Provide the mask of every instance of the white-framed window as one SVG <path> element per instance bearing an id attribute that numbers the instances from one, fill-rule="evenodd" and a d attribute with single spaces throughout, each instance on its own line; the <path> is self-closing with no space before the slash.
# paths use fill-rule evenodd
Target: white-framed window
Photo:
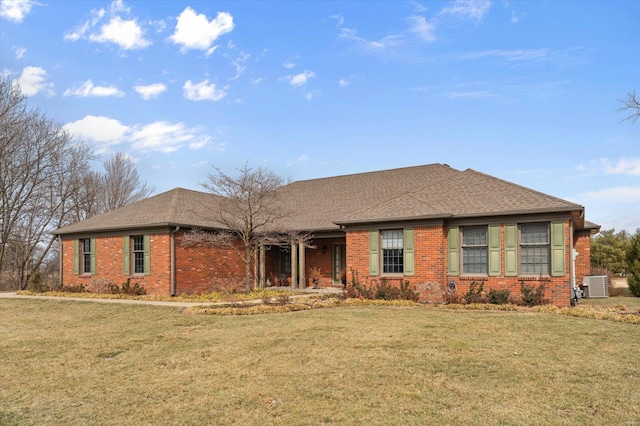
<path id="1" fill-rule="evenodd" d="M 548 275 L 550 270 L 550 238 L 549 223 L 529 223 L 527 224 L 520 224 L 520 268 L 519 273 L 522 275 Z"/>
<path id="2" fill-rule="evenodd" d="M 404 273 L 404 251 L 403 230 L 385 230 L 381 232 L 381 243 L 383 267 L 383 273 L 387 274 Z"/>
<path id="3" fill-rule="evenodd" d="M 461 228 L 462 238 L 462 270 L 463 274 L 479 274 L 486 275 L 488 268 L 488 249 L 487 226 L 468 226 Z"/>
<path id="4" fill-rule="evenodd" d="M 81 252 L 80 259 L 80 272 L 83 274 L 91 274 L 91 256 L 92 258 L 91 249 L 91 239 L 79 239 L 79 244 Z"/>
<path id="5" fill-rule="evenodd" d="M 144 240 L 143 235 L 137 235 L 131 237 L 132 250 L 133 255 L 132 259 L 133 265 L 133 270 L 134 274 L 144 274 Z"/>

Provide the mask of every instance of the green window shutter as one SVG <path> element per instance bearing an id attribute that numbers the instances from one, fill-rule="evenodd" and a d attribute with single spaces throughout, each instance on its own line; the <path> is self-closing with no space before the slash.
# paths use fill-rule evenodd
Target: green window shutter
<path id="1" fill-rule="evenodd" d="M 456 227 L 450 227 L 448 231 L 448 275 L 453 276 L 458 276 L 460 268 L 459 253 L 459 227 L 455 226 Z"/>
<path id="2" fill-rule="evenodd" d="M 77 239 L 73 240 L 74 260 L 74 273 L 75 275 L 79 275 L 79 241 L 80 240 Z"/>
<path id="3" fill-rule="evenodd" d="M 91 258 L 90 263 L 91 263 L 90 267 L 91 275 L 95 275 L 96 273 L 96 239 L 91 237 L 90 242 L 90 254 Z"/>
<path id="4" fill-rule="evenodd" d="M 144 254 L 144 275 L 150 275 L 150 235 L 146 233 L 143 237 L 143 242 L 144 248 L 143 246 Z"/>
<path id="5" fill-rule="evenodd" d="M 379 230 L 372 230 L 369 234 L 369 276 L 375 276 L 379 275 Z"/>
<path id="6" fill-rule="evenodd" d="M 551 276 L 565 276 L 565 249 L 564 226 L 564 222 L 551 222 Z"/>
<path id="7" fill-rule="evenodd" d="M 414 229 L 408 228 L 404 230 L 403 240 L 404 268 L 404 276 L 412 276 L 415 274 L 414 265 L 415 254 L 414 253 Z"/>
<path id="8" fill-rule="evenodd" d="M 128 276 L 129 274 L 130 276 L 130 237 L 128 236 L 124 236 L 124 244 L 123 248 L 124 254 L 123 264 L 124 268 L 124 275 Z"/>
<path id="9" fill-rule="evenodd" d="M 488 248 L 489 252 L 488 267 L 490 276 L 500 276 L 501 272 L 501 254 L 500 229 L 500 225 L 490 225 L 488 228 L 489 246 Z"/>
<path id="10" fill-rule="evenodd" d="M 518 265 L 517 250 L 518 246 L 517 231 L 517 225 L 513 224 L 511 225 L 504 225 L 505 241 L 505 276 L 517 276 L 518 272 Z"/>

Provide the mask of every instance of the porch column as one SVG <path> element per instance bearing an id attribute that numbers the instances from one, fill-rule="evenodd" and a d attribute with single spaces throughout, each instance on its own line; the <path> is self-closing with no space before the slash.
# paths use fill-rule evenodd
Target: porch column
<path id="1" fill-rule="evenodd" d="M 291 288 L 298 288 L 298 245 L 295 241 L 291 241 Z"/>
<path id="2" fill-rule="evenodd" d="M 253 285 L 254 289 L 259 287 L 258 266 L 258 255 L 257 251 L 254 251 L 253 256 L 253 281 L 254 281 Z"/>
<path id="3" fill-rule="evenodd" d="M 265 277 L 266 273 L 265 260 L 266 255 L 265 254 L 265 246 L 261 244 L 260 246 L 259 253 L 260 260 L 259 263 L 259 270 L 260 268 L 259 276 L 260 288 L 265 288 L 265 284 L 266 280 Z"/>
<path id="4" fill-rule="evenodd" d="M 304 243 L 300 243 L 302 244 L 299 244 L 299 262 L 300 270 L 299 274 L 300 278 L 300 283 L 299 287 L 303 290 L 306 286 L 305 265 L 305 250 L 306 248 Z"/>

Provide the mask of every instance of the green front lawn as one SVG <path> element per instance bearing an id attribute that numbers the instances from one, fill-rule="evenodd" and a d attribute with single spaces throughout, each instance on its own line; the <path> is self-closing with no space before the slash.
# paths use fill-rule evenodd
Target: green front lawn
<path id="1" fill-rule="evenodd" d="M 74 425 L 205 424 L 263 425 L 268 424 L 524 424 L 640 424 L 639 325 L 530 312 L 493 312 L 381 306 L 344 307 L 277 314 L 244 316 L 216 316 L 185 314 L 178 308 L 32 299 L 28 300 L 0 300 L 0 424 Z"/>

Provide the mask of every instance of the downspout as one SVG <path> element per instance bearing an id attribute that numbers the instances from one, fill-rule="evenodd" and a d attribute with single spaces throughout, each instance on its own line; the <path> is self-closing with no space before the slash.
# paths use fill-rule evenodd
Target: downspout
<path id="1" fill-rule="evenodd" d="M 175 258 L 175 238 L 174 234 L 180 229 L 180 226 L 176 226 L 175 230 L 171 231 L 170 246 L 170 294 L 172 297 L 176 296 L 176 286 L 175 275 L 176 271 Z"/>
<path id="2" fill-rule="evenodd" d="M 576 288 L 575 269 L 575 264 L 577 253 L 574 248 L 574 219 L 572 215 L 570 222 L 570 230 L 569 234 L 570 240 L 570 301 L 574 301 L 576 296 L 574 293 Z"/>

